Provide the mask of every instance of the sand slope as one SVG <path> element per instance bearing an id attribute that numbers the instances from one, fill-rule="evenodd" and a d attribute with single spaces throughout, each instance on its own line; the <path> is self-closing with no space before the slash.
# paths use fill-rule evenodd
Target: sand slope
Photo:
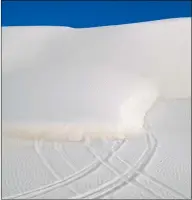
<path id="1" fill-rule="evenodd" d="M 77 199 L 86 198 L 162 199 L 185 199 L 191 197 L 191 151 L 190 114 L 191 102 L 190 84 L 191 80 L 191 40 L 190 36 L 191 30 L 190 18 L 182 18 L 126 25 L 85 29 L 74 29 L 66 27 L 9 27 L 3 28 L 3 60 L 2 95 L 3 125 L 2 162 L 3 198 L 33 198 L 54 199 L 73 198 Z M 109 137 L 107 132 L 117 134 L 116 125 L 119 121 L 119 108 L 127 97 L 135 97 L 128 109 L 132 111 L 128 118 L 132 133 L 141 125 L 138 116 L 145 117 L 145 125 L 151 130 L 136 137 L 132 137 L 127 140 L 123 137 L 119 140 L 98 140 L 75 142 L 62 142 L 64 132 L 68 136 L 74 134 L 77 140 L 81 139 L 82 134 L 91 132 Z M 10 122 L 15 125 L 12 130 L 12 137 L 7 137 L 6 124 L 10 128 Z M 162 97 L 156 102 L 158 96 Z M 145 112 L 152 106 L 149 112 Z"/>
<path id="2" fill-rule="evenodd" d="M 84 137 L 111 137 L 115 136 L 121 138 L 131 134 L 143 132 L 144 117 L 159 96 L 165 98 L 186 98 L 191 96 L 190 88 L 191 74 L 191 56 L 190 18 L 174 19 L 118 26 L 84 29 L 74 29 L 62 27 L 11 27 L 3 28 L 3 120 L 8 123 L 13 122 L 20 125 L 12 128 L 16 135 L 16 128 L 21 136 L 23 132 L 30 137 L 34 136 L 52 139 L 59 139 L 80 140 Z M 54 129 L 56 134 L 51 134 Z"/>

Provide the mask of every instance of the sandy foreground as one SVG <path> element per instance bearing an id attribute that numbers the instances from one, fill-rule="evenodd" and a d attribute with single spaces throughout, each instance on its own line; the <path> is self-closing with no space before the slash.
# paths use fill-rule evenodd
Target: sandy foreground
<path id="1" fill-rule="evenodd" d="M 3 169 L 2 173 L 3 185 L 3 197 L 13 196 L 15 198 L 51 198 L 55 199 L 64 198 L 96 198 L 100 197 L 104 198 L 147 199 L 176 199 L 186 199 L 191 197 L 191 164 L 190 160 L 191 156 L 190 110 L 191 104 L 189 99 L 185 101 L 163 102 L 158 105 L 155 112 L 151 114 L 153 121 L 150 135 L 144 135 L 136 139 L 124 141 L 107 141 L 97 140 L 88 145 L 80 142 L 76 143 L 65 142 L 65 143 L 38 141 L 30 141 L 18 139 L 7 139 L 3 138 Z"/>
<path id="2" fill-rule="evenodd" d="M 3 129 L 2 152 L 2 185 L 3 199 L 59 199 L 70 198 L 74 199 L 103 198 L 144 199 L 190 199 L 191 195 L 191 97 L 189 84 L 191 80 L 190 71 L 190 18 L 184 19 L 175 19 L 127 25 L 85 29 L 77 29 L 57 27 L 13 27 L 3 28 L 3 73 L 2 90 Z M 125 131 L 119 131 L 118 124 L 122 121 L 118 111 L 122 103 L 130 96 L 132 101 L 128 101 L 128 113 L 124 113 Z M 68 128 L 63 129 L 64 123 Z M 143 128 L 147 126 L 147 131 Z"/>

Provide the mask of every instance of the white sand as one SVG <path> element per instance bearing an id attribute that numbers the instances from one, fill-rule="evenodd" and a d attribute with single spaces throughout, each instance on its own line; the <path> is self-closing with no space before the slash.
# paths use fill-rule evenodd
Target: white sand
<path id="1" fill-rule="evenodd" d="M 85 29 L 76 29 L 60 27 L 11 27 L 3 28 L 3 75 L 2 79 L 3 123 L 3 197 L 11 196 L 21 198 L 96 198 L 100 197 L 119 198 L 183 198 L 190 197 L 191 190 L 190 183 L 190 146 L 190 114 L 186 114 L 190 107 L 191 88 L 190 84 L 191 80 L 191 29 L 190 18 L 175 19 L 126 25 Z M 122 145 L 119 150 L 117 145 L 111 153 L 115 141 L 103 139 L 121 139 Z M 170 109 L 174 99 L 188 99 L 187 104 L 181 100 L 172 110 Z M 150 133 L 144 129 L 148 117 L 148 122 Z M 82 141 L 75 143 L 65 141 Z M 90 142 L 85 144 L 84 139 Z M 89 145 L 96 146 L 92 149 Z M 166 114 L 172 117 L 166 118 Z M 176 122 L 175 116 L 179 116 Z"/>
<path id="2" fill-rule="evenodd" d="M 3 28 L 3 109 L 4 131 L 10 134 L 19 132 L 20 136 L 32 138 L 39 137 L 50 139 L 79 140 L 89 137 L 120 138 L 143 132 L 144 118 L 146 114 L 152 107 L 159 95 L 165 98 L 185 98 L 191 96 L 190 89 L 191 72 L 190 57 L 190 18 L 133 24 L 111 27 L 107 27 L 84 29 L 74 29 L 59 27 L 13 27 Z"/>
<path id="3" fill-rule="evenodd" d="M 38 141 L 14 139 L 3 138 L 3 163 L 2 176 L 3 196 L 8 197 L 12 196 L 19 199 L 31 198 L 44 199 L 49 198 L 56 199 L 85 197 L 91 198 L 103 195 L 108 198 L 143 199 L 186 199 L 191 197 L 191 142 L 190 123 L 191 115 L 190 110 L 191 104 L 191 100 L 180 101 L 160 102 L 149 116 L 147 120 L 151 127 L 153 134 L 148 137 L 142 135 L 138 138 L 127 141 L 118 149 L 111 146 L 114 145 L 119 146 L 113 141 L 93 141 L 87 146 L 81 142 L 73 143 L 67 142 L 61 143 L 57 142 L 55 143 L 43 141 Z M 111 152 L 112 148 L 115 151 L 112 156 Z"/>

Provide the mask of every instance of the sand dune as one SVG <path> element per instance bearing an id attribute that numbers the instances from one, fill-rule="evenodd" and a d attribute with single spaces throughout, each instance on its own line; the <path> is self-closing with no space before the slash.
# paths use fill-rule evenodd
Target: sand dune
<path id="1" fill-rule="evenodd" d="M 78 29 L 66 27 L 3 27 L 2 105 L 3 119 L 3 174 L 3 198 L 21 199 L 26 198 L 58 199 L 69 198 L 76 199 L 89 198 L 162 199 L 186 199 L 191 197 L 191 167 L 190 158 L 191 138 L 190 127 L 191 115 L 190 111 L 191 105 L 191 18 L 182 18 L 106 27 Z"/>

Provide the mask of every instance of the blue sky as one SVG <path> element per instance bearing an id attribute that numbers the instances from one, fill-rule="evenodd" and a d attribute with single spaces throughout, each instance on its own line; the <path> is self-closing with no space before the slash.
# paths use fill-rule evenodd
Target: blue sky
<path id="1" fill-rule="evenodd" d="M 2 26 L 29 26 L 42 25 L 57 26 L 84 27 L 90 27 L 108 25 L 122 24 L 138 22 L 155 20 L 171 18 L 184 17 L 191 17 L 190 1 L 182 1 L 155 1 L 157 2 L 149 1 L 89 1 L 24 1 L 16 1 L 18 2 L 10 1 L 4 1 L 2 4 Z"/>

